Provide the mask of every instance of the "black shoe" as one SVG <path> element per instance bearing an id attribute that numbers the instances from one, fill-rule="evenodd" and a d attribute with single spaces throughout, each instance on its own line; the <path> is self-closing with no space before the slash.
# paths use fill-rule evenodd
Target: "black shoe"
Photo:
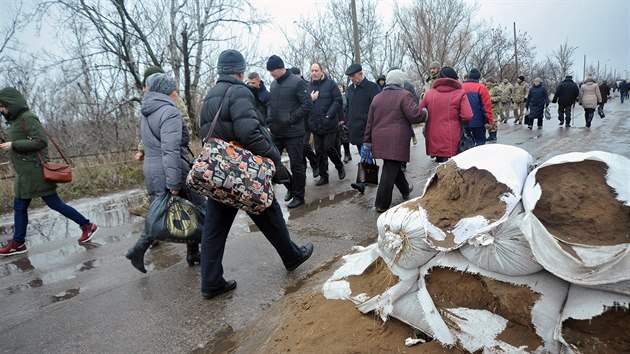
<path id="1" fill-rule="evenodd" d="M 206 299 L 211 299 L 217 296 L 222 294 L 233 290 L 236 288 L 237 284 L 235 280 L 228 280 L 224 285 L 224 286 L 218 289 L 212 291 L 206 292 L 202 291 L 202 296 Z"/>
<path id="2" fill-rule="evenodd" d="M 409 185 L 409 189 L 408 193 L 402 195 L 403 200 L 408 200 L 410 199 L 410 195 L 414 188 L 413 185 Z"/>
<path id="3" fill-rule="evenodd" d="M 329 182 L 328 178 L 324 177 L 320 177 L 320 179 L 316 182 L 316 186 L 322 186 L 328 184 Z"/>
<path id="4" fill-rule="evenodd" d="M 294 198 L 287 204 L 287 208 L 291 209 L 294 208 L 298 207 L 306 203 L 305 202 L 305 201 L 298 198 Z"/>
<path id="5" fill-rule="evenodd" d="M 438 163 L 443 163 L 447 161 L 449 159 L 446 157 L 436 157 L 436 160 L 434 160 Z"/>
<path id="6" fill-rule="evenodd" d="M 351 187 L 355 189 L 361 193 L 362 195 L 365 191 L 365 185 L 362 183 L 351 183 Z"/>
<path id="7" fill-rule="evenodd" d="M 290 201 L 293 197 L 292 191 L 288 191 L 284 198 L 284 201 Z"/>
<path id="8" fill-rule="evenodd" d="M 285 264 L 285 267 L 288 271 L 292 271 L 299 267 L 304 262 L 309 259 L 313 252 L 314 248 L 313 244 L 309 241 L 306 245 L 299 247 L 302 252 L 302 256 L 297 260 L 290 264 Z"/>
<path id="9" fill-rule="evenodd" d="M 400 168 L 402 172 L 406 172 L 407 168 L 407 163 L 402 163 L 401 166 L 401 168 Z"/>
<path id="10" fill-rule="evenodd" d="M 532 130 L 531 129 L 534 127 L 532 125 L 528 125 L 528 129 Z"/>
<path id="11" fill-rule="evenodd" d="M 318 167 L 314 167 L 316 168 L 313 168 L 313 178 L 316 178 L 320 176 L 320 172 Z"/>
<path id="12" fill-rule="evenodd" d="M 343 180 L 346 176 L 345 168 L 342 164 L 341 166 L 338 170 L 338 175 L 340 180 Z"/>
<path id="13" fill-rule="evenodd" d="M 378 213 L 382 213 L 388 210 L 386 209 L 388 208 L 383 208 L 377 207 L 375 205 L 375 211 Z"/>
<path id="14" fill-rule="evenodd" d="M 191 267 L 195 265 L 195 263 L 201 264 L 200 263 L 200 259 L 199 244 L 187 244 L 187 253 L 186 257 L 188 265 Z"/>
<path id="15" fill-rule="evenodd" d="M 565 126 L 567 128 L 571 127 L 570 123 L 566 123 Z"/>
<path id="16" fill-rule="evenodd" d="M 560 121 L 559 125 L 561 126 L 564 125 L 564 121 Z"/>
<path id="17" fill-rule="evenodd" d="M 347 163 L 352 160 L 352 158 L 350 154 L 345 154 L 343 159 L 343 163 Z"/>
<path id="18" fill-rule="evenodd" d="M 144 265 L 144 255 L 151 244 L 152 240 L 148 239 L 146 235 L 142 235 L 138 240 L 128 251 L 125 255 L 126 258 L 130 260 L 133 267 L 137 269 L 143 273 L 147 272 Z"/>

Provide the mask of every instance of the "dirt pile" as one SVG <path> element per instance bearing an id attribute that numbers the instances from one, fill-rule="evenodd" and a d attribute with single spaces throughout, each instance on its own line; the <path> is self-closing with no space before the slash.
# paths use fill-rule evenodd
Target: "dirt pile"
<path id="1" fill-rule="evenodd" d="M 621 308 L 614 307 L 609 309 L 602 314 L 591 319 L 583 320 L 568 319 L 563 322 L 563 327 L 562 331 L 563 337 L 568 344 L 581 353 L 586 354 L 619 353 L 630 353 L 630 319 L 630 310 Z"/>
<path id="2" fill-rule="evenodd" d="M 592 245 L 597 246 L 630 243 L 630 208 L 617 200 L 615 192 L 606 182 L 605 178 L 608 168 L 606 164 L 600 161 L 586 160 L 585 161 L 552 165 L 540 168 L 536 174 L 536 178 L 542 189 L 542 195 L 533 212 L 551 234 L 568 243 Z"/>

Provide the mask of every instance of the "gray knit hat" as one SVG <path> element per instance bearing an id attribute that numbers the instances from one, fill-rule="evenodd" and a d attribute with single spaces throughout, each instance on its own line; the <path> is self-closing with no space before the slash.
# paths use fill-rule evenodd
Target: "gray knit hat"
<path id="1" fill-rule="evenodd" d="M 386 77 L 386 85 L 397 85 L 402 87 L 403 86 L 407 76 L 404 72 L 398 69 L 393 70 L 389 71 Z"/>
<path id="2" fill-rule="evenodd" d="M 434 68 L 441 69 L 441 64 L 439 62 L 435 61 L 434 61 L 430 63 L 429 68 L 429 69 Z"/>
<path id="3" fill-rule="evenodd" d="M 150 75 L 147 79 L 148 90 L 151 92 L 158 92 L 167 95 L 169 95 L 176 90 L 177 86 L 177 81 L 168 74 L 160 73 L 155 73 L 157 74 Z"/>
<path id="4" fill-rule="evenodd" d="M 246 69 L 246 62 L 244 58 L 240 52 L 231 48 L 220 53 L 217 64 L 217 72 L 220 74 L 233 74 L 244 73 Z"/>

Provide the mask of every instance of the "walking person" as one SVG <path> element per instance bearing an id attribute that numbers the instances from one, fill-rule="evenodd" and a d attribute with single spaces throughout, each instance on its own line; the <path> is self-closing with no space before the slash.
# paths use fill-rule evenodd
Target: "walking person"
<path id="1" fill-rule="evenodd" d="M 335 82 L 327 77 L 319 63 L 313 63 L 310 68 L 311 80 L 308 86 L 313 105 L 309 115 L 308 122 L 309 129 L 313 134 L 320 178 L 315 186 L 322 186 L 329 183 L 328 164 L 328 158 L 332 161 L 338 172 L 338 176 L 340 180 L 344 179 L 346 175 L 345 169 L 339 152 L 336 147 L 337 132 L 339 124 L 338 113 L 342 108 L 343 104 L 343 99 Z"/>
<path id="2" fill-rule="evenodd" d="M 365 129 L 367 121 L 368 110 L 373 99 L 380 91 L 377 84 L 368 80 L 364 75 L 360 64 L 354 63 L 349 66 L 345 72 L 350 79 L 351 83 L 348 88 L 347 95 L 347 105 L 344 114 L 348 128 L 349 142 L 354 145 L 360 153 L 364 140 Z M 360 182 L 356 183 L 351 183 L 351 187 L 355 189 L 360 193 L 363 194 L 365 190 L 365 183 Z"/>
<path id="3" fill-rule="evenodd" d="M 464 124 L 464 128 L 469 136 L 472 136 L 476 146 L 486 144 L 486 129 L 491 128 L 494 122 L 493 117 L 491 98 L 487 88 L 482 84 L 478 82 L 481 77 L 481 72 L 476 68 L 472 68 L 468 74 L 468 78 L 461 86 L 466 92 L 473 114 L 473 118 L 468 122 Z M 490 134 L 489 140 L 496 141 L 496 130 Z"/>
<path id="4" fill-rule="evenodd" d="M 9 151 L 15 172 L 13 205 L 14 211 L 14 228 L 12 240 L 5 246 L 0 249 L 0 256 L 8 256 L 28 252 L 25 242 L 28 220 L 28 208 L 33 198 L 42 198 L 46 205 L 76 223 L 83 232 L 77 242 L 84 243 L 92 239 L 98 228 L 75 209 L 62 201 L 56 192 L 57 184 L 44 181 L 43 170 L 40 158 L 45 161 L 49 161 L 48 150 L 48 137 L 37 116 L 31 112 L 23 95 L 14 88 L 7 87 L 0 90 L 0 112 L 9 125 L 8 136 L 9 141 L 0 144 L 0 150 Z"/>
<path id="5" fill-rule="evenodd" d="M 532 86 L 529 91 L 526 104 L 529 110 L 529 115 L 528 128 L 532 130 L 534 120 L 537 119 L 537 128 L 541 130 L 543 126 L 543 122 L 544 110 L 549 106 L 549 101 L 548 94 L 546 88 L 542 84 L 542 80 L 539 78 L 535 78 Z"/>
<path id="6" fill-rule="evenodd" d="M 492 105 L 493 118 L 493 122 L 488 130 L 488 135 L 487 141 L 497 141 L 497 134 L 498 126 L 497 124 L 498 120 L 495 114 L 500 111 L 500 94 L 498 86 L 494 78 L 487 78 L 486 81 L 486 87 L 490 96 L 491 105 Z M 517 120 L 514 124 L 521 124 Z M 523 110 L 524 113 L 524 107 Z"/>
<path id="7" fill-rule="evenodd" d="M 295 208 L 305 204 L 305 185 L 306 179 L 304 159 L 304 141 L 306 132 L 305 125 L 313 104 L 309 94 L 306 81 L 295 75 L 285 68 L 283 60 L 275 54 L 268 59 L 266 66 L 274 80 L 271 85 L 271 96 L 268 111 L 267 122 L 277 148 L 282 153 L 286 148 L 289 158 L 292 177 L 291 183 L 287 185 L 289 196 L 285 197 L 285 201 L 290 200 L 287 208 Z"/>
<path id="8" fill-rule="evenodd" d="M 558 102 L 558 117 L 560 126 L 564 125 L 568 128 L 570 127 L 572 110 L 579 95 L 579 88 L 573 80 L 571 75 L 567 75 L 563 81 L 557 86 L 552 102 L 554 103 Z"/>
<path id="9" fill-rule="evenodd" d="M 344 151 L 343 163 L 345 164 L 352 160 L 350 149 L 350 145 L 348 135 L 348 129 L 346 123 L 346 119 L 344 115 L 347 106 L 346 91 L 345 85 L 342 83 L 338 83 L 337 85 L 342 97 L 343 103 L 342 109 L 338 113 L 339 117 L 338 138 L 337 147 L 340 154 L 342 146 Z"/>
<path id="10" fill-rule="evenodd" d="M 525 77 L 522 75 L 518 77 L 516 82 L 513 86 L 513 93 L 512 97 L 514 113 L 514 123 L 517 125 L 522 123 L 525 112 L 525 103 L 526 99 L 529 89 L 529 85 L 525 81 Z M 499 111 L 496 109 L 495 114 Z"/>
<path id="11" fill-rule="evenodd" d="M 281 183 L 289 178 L 288 172 L 281 161 L 280 153 L 264 125 L 262 117 L 256 114 L 254 97 L 243 82 L 246 63 L 240 52 L 232 49 L 221 52 L 219 56 L 217 66 L 219 78 L 204 100 L 201 112 L 201 136 L 206 136 L 221 104 L 225 103 L 212 136 L 228 141 L 235 141 L 255 154 L 270 158 L 274 163 L 277 169 L 272 181 Z M 222 262 L 228 235 L 237 213 L 237 209 L 208 198 L 202 238 L 201 281 L 201 293 L 204 298 L 209 299 L 236 288 L 236 280 L 225 280 Z M 275 249 L 288 271 L 293 271 L 310 257 L 313 251 L 313 244 L 309 242 L 299 248 L 291 239 L 280 206 L 274 198 L 272 205 L 258 215 L 247 214 Z M 276 93 L 285 90 L 287 87 L 275 86 Z M 301 149 L 301 136 L 294 149 Z M 300 120 L 294 124 L 304 126 Z"/>
<path id="12" fill-rule="evenodd" d="M 601 118 L 604 118 L 604 107 L 607 102 L 608 98 L 610 94 L 610 87 L 607 82 L 606 80 L 602 80 L 601 85 L 600 83 L 599 87 L 601 98 L 601 103 L 598 108 L 599 114 Z"/>
<path id="13" fill-rule="evenodd" d="M 510 108 L 513 102 L 513 86 L 509 82 L 508 78 L 503 78 L 502 82 L 499 87 L 501 94 L 501 98 L 500 102 L 501 104 L 500 117 L 502 123 L 507 123 L 509 118 Z M 497 111 L 497 117 L 499 114 Z"/>
<path id="14" fill-rule="evenodd" d="M 375 210 L 382 213 L 389 208 L 392 200 L 392 193 L 394 184 L 401 193 L 404 200 L 408 200 L 413 189 L 405 177 L 405 173 L 401 167 L 410 160 L 410 147 L 408 142 L 412 134 L 411 125 L 426 121 L 428 116 L 426 108 L 421 109 L 415 101 L 412 94 L 403 88 L 406 74 L 400 70 L 393 70 L 387 73 L 386 85 L 380 94 L 375 96 L 370 107 L 365 131 L 363 149 L 373 151 L 374 158 L 383 159 L 383 165 L 375 201 Z"/>
<path id="15" fill-rule="evenodd" d="M 583 107 L 586 125 L 587 128 L 590 128 L 592 121 L 594 117 L 595 110 L 602 100 L 600 91 L 598 86 L 596 82 L 593 78 L 592 74 L 588 74 L 587 78 L 580 88 L 580 93 L 578 99 L 579 104 Z"/>
<path id="16" fill-rule="evenodd" d="M 436 157 L 436 162 L 442 163 L 447 161 L 447 159 L 457 154 L 461 137 L 462 125 L 472 120 L 473 114 L 467 95 L 458 79 L 457 74 L 453 68 L 449 67 L 443 67 L 440 71 L 440 78 L 435 80 L 432 85 L 432 88 L 428 91 L 420 104 L 420 108 L 426 108 L 429 113 L 429 117 L 426 123 L 424 132 L 427 156 Z"/>
<path id="17" fill-rule="evenodd" d="M 305 133 L 303 139 L 303 164 L 306 174 L 306 169 L 309 163 L 312 170 L 312 174 L 313 178 L 319 178 L 319 172 L 318 159 L 315 152 L 313 148 L 312 137 L 312 133 L 309 127 L 308 122 L 308 118 L 305 118 L 304 121 Z M 291 67 L 289 70 L 292 74 L 298 76 L 302 80 L 308 84 L 308 82 L 303 76 L 300 69 L 296 67 Z M 290 201 L 292 198 L 292 193 L 288 193 L 285 197 L 285 201 Z"/>
<path id="18" fill-rule="evenodd" d="M 190 167 L 187 157 L 187 147 L 190 140 L 190 134 L 176 106 L 177 90 L 177 81 L 167 74 L 159 73 L 150 76 L 147 80 L 148 92 L 143 96 L 141 112 L 143 116 L 141 122 L 141 137 L 144 144 L 143 170 L 145 186 L 151 200 L 165 193 L 169 193 L 186 199 L 198 206 L 203 207 L 206 198 L 193 191 L 184 184 Z M 149 247 L 153 242 L 145 232 L 128 251 L 125 256 L 131 261 L 132 266 L 145 274 L 144 255 Z M 190 267 L 200 262 L 199 242 L 186 243 L 187 249 L 187 261 Z"/>
<path id="19" fill-rule="evenodd" d="M 620 97 L 621 103 L 624 103 L 624 101 L 626 97 L 628 94 L 630 86 L 626 80 L 621 80 L 618 86 L 618 88 L 620 92 Z"/>

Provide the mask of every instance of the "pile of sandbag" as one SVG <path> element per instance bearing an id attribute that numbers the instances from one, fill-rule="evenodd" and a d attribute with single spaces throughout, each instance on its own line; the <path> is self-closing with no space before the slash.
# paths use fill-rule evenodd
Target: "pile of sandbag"
<path id="1" fill-rule="evenodd" d="M 473 352 L 572 352 L 577 353 L 618 352 L 630 349 L 630 332 L 623 323 L 629 323 L 630 265 L 628 257 L 630 224 L 630 164 L 625 157 L 601 152 L 562 155 L 551 159 L 532 171 L 533 158 L 522 149 L 497 144 L 473 148 L 438 166 L 427 182 L 422 196 L 394 207 L 380 216 L 377 223 L 379 234 L 377 243 L 344 257 L 345 262 L 323 286 L 326 298 L 351 299 L 363 313 L 374 312 L 384 320 L 393 316 L 448 346 L 455 346 Z M 349 277 L 358 277 L 378 260 L 383 260 L 397 281 L 378 294 L 369 294 L 350 288 Z M 623 329 L 621 338 L 610 344 L 612 331 L 618 333 L 618 326 Z M 596 333 L 595 338 L 589 341 L 578 339 L 586 333 Z"/>

